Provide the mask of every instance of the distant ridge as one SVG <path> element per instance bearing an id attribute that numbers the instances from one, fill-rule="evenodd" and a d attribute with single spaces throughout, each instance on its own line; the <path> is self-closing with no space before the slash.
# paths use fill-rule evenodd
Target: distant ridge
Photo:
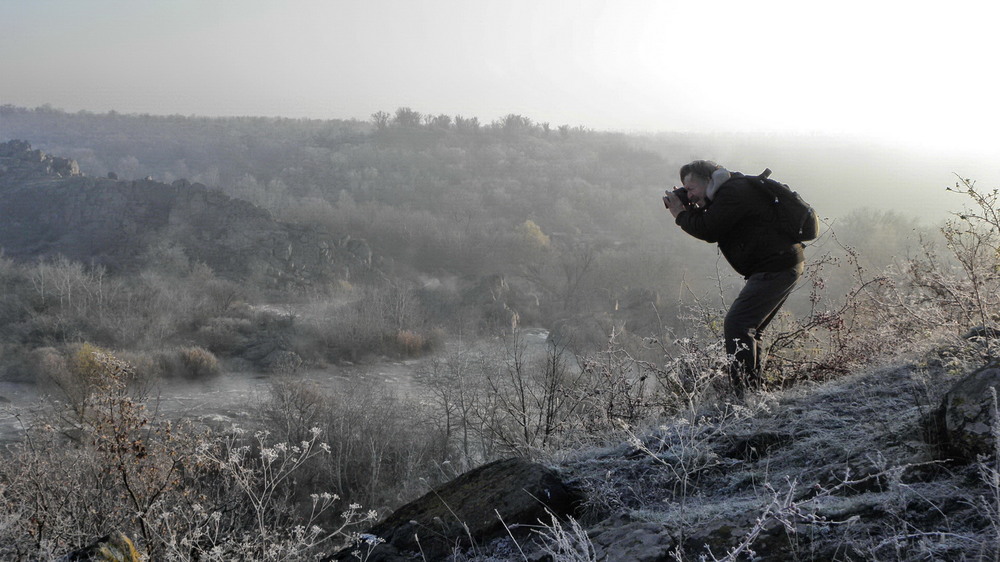
<path id="1" fill-rule="evenodd" d="M 83 175 L 75 161 L 46 154 L 20 139 L 0 144 L 0 244 L 6 257 L 24 261 L 62 256 L 75 261 L 103 265 L 115 272 L 140 269 L 154 245 L 178 247 L 190 261 L 207 264 L 218 276 L 236 281 L 252 281 L 268 288 L 282 289 L 311 286 L 373 273 L 370 249 L 360 240 L 340 240 L 311 228 L 278 222 L 264 209 L 184 179 L 167 184 L 152 180 L 122 181 L 112 178 L 96 178 Z"/>

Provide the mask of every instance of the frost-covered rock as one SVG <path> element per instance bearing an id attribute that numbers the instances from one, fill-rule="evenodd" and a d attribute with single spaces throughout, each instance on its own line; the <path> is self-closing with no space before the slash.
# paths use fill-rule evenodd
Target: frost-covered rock
<path id="1" fill-rule="evenodd" d="M 676 542 L 669 532 L 661 523 L 642 521 L 632 521 L 629 517 L 621 516 L 608 519 L 588 531 L 597 560 L 627 560 L 637 562 L 655 562 L 673 560 L 672 555 L 676 547 Z"/>
<path id="2" fill-rule="evenodd" d="M 991 389 L 1000 389 L 1000 364 L 994 362 L 968 375 L 954 385 L 945 395 L 936 417 L 937 435 L 945 455 L 967 461 L 975 460 L 978 455 L 991 454 L 996 450 L 995 441 L 991 428 L 997 414 L 994 405 Z"/>
<path id="3" fill-rule="evenodd" d="M 580 492 L 566 485 L 554 470 L 523 459 L 514 458 L 493 462 L 465 473 L 447 484 L 402 507 L 367 532 L 387 542 L 375 548 L 369 561 L 380 562 L 412 559 L 409 553 L 419 553 L 415 559 L 442 560 L 457 548 L 461 550 L 471 546 L 469 541 L 481 546 L 512 533 L 521 540 L 531 536 L 531 528 L 537 528 L 540 522 L 552 521 L 546 509 L 558 516 L 572 515 L 583 498 Z M 348 549 L 329 560 L 355 560 Z"/>

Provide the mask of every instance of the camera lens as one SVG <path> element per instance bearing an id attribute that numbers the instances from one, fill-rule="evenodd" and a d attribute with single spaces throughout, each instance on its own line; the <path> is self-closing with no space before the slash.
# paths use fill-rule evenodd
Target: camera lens
<path id="1" fill-rule="evenodd" d="M 688 192 L 686 188 L 681 187 L 674 190 L 673 192 L 678 198 L 685 207 L 691 206 L 691 204 Z"/>

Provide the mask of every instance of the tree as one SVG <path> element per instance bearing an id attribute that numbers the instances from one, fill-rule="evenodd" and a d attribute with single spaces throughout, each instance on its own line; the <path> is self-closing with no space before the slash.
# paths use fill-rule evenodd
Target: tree
<path id="1" fill-rule="evenodd" d="M 461 116 L 456 116 L 454 120 L 457 129 L 461 132 L 477 132 L 480 126 L 479 119 L 475 117 L 468 118 Z"/>
<path id="2" fill-rule="evenodd" d="M 909 261 L 909 273 L 914 284 L 925 293 L 925 301 L 945 311 L 947 320 L 956 324 L 960 329 L 977 325 L 994 328 L 1000 313 L 1000 203 L 1000 189 L 980 190 L 971 179 L 960 179 L 950 191 L 966 196 L 971 204 L 948 220 L 941 230 L 953 262 L 940 258 L 930 244 L 925 244 L 923 257 Z"/>
<path id="3" fill-rule="evenodd" d="M 531 119 L 517 114 L 509 114 L 494 123 L 494 126 L 500 129 L 505 133 L 510 134 L 517 134 L 529 132 L 533 127 L 533 123 Z"/>
<path id="4" fill-rule="evenodd" d="M 516 229 L 518 235 L 526 242 L 530 245 L 537 248 L 548 248 L 551 243 L 550 239 L 534 221 L 529 219 L 520 225 Z"/>
<path id="5" fill-rule="evenodd" d="M 522 272 L 524 277 L 543 289 L 552 299 L 561 305 L 561 310 L 565 312 L 574 310 L 583 295 L 585 280 L 589 278 L 598 255 L 597 249 L 588 243 L 577 243 L 558 248 L 558 252 L 544 255 L 536 262 L 524 264 Z"/>
<path id="6" fill-rule="evenodd" d="M 371 120 L 378 130 L 383 130 L 387 128 L 390 120 L 392 117 L 389 113 L 379 110 L 381 111 L 376 112 L 371 115 Z"/>
<path id="7" fill-rule="evenodd" d="M 514 330 L 493 357 L 485 356 L 482 367 L 488 391 L 480 402 L 479 412 L 487 438 L 498 442 L 506 449 L 527 456 L 537 449 L 555 445 L 556 438 L 567 430 L 590 392 L 584 388 L 586 374 L 582 369 L 573 376 L 566 362 L 564 349 L 547 344 L 544 359 L 529 353 L 523 332 Z"/>
<path id="8" fill-rule="evenodd" d="M 428 121 L 428 125 L 432 127 L 437 129 L 446 130 L 450 128 L 451 122 L 451 117 L 445 114 L 441 114 L 436 116 L 427 116 Z"/>
<path id="9" fill-rule="evenodd" d="M 401 127 L 418 127 L 421 125 L 422 117 L 421 113 L 413 110 L 407 107 L 401 107 L 396 110 L 394 120 L 394 124 Z"/>
<path id="10" fill-rule="evenodd" d="M 423 373 L 432 394 L 439 402 L 440 414 L 436 417 L 443 426 L 442 431 L 446 444 L 444 460 L 452 460 L 451 449 L 453 441 L 457 440 L 458 454 L 456 470 L 461 472 L 490 459 L 489 448 L 484 440 L 485 434 L 481 424 L 482 416 L 476 415 L 482 403 L 482 397 L 486 391 L 475 361 L 469 352 L 458 352 L 439 359 L 433 359 Z M 476 447 L 481 447 L 480 451 L 476 453 Z"/>

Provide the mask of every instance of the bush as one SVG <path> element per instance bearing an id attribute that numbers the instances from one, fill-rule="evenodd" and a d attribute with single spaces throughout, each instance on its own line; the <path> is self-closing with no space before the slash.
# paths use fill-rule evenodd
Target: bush
<path id="1" fill-rule="evenodd" d="M 81 386 L 80 402 L 54 412 L 54 420 L 75 420 L 74 446 L 67 446 L 68 431 L 53 424 L 41 424 L 21 442 L 10 446 L 0 465 L 0 559 L 52 559 L 115 528 L 134 539 L 147 560 L 267 560 L 312 559 L 349 542 L 348 525 L 372 521 L 374 512 L 363 513 L 353 504 L 337 515 L 332 512 L 338 497 L 308 485 L 296 476 L 307 463 L 331 452 L 318 438 L 320 431 L 311 428 L 303 440 L 291 443 L 274 442 L 265 430 L 253 434 L 235 427 L 222 434 L 157 421 L 150 416 L 142 402 L 129 394 L 126 384 L 134 378 L 133 366 L 89 344 L 79 346 L 69 359 L 69 372 L 89 383 Z M 291 499 L 305 496 L 301 504 Z"/>
<path id="2" fill-rule="evenodd" d="M 68 364 L 65 357 L 56 348 L 50 347 L 36 348 L 29 354 L 31 365 L 33 365 L 35 370 L 35 374 L 34 378 L 43 388 L 52 386 L 53 381 L 59 380 L 68 370 Z"/>
<path id="3" fill-rule="evenodd" d="M 116 358 L 106 350 L 85 342 L 85 343 L 68 347 L 65 359 L 53 348 L 43 348 L 45 351 L 39 351 L 40 358 L 45 361 L 44 374 L 46 382 L 51 381 L 54 390 L 81 416 L 85 410 L 88 398 L 97 390 L 107 383 L 106 362 Z M 133 370 L 123 374 L 123 384 L 130 382 Z"/>
<path id="4" fill-rule="evenodd" d="M 253 326 L 250 320 L 245 318 L 217 317 L 208 320 L 205 325 L 199 327 L 195 335 L 198 341 L 209 350 L 216 354 L 227 356 L 235 353 L 246 346 L 248 341 L 248 334 L 252 332 Z"/>
<path id="5" fill-rule="evenodd" d="M 396 333 L 395 343 L 398 349 L 401 353 L 407 356 L 413 356 L 419 354 L 423 349 L 425 345 L 424 338 L 419 334 L 411 330 L 402 330 Z"/>
<path id="6" fill-rule="evenodd" d="M 196 380 L 216 376 L 222 371 L 217 359 L 214 354 L 200 347 L 187 347 L 165 350 L 138 352 L 122 352 L 122 358 L 126 359 L 135 370 L 136 378 L 148 381 L 177 379 Z"/>
<path id="7" fill-rule="evenodd" d="M 427 480 L 430 475 L 439 473 L 435 468 L 445 459 L 444 437 L 433 424 L 434 413 L 422 405 L 400 398 L 385 387 L 361 381 L 334 392 L 327 392 L 308 382 L 281 378 L 273 386 L 269 397 L 261 406 L 265 425 L 273 430 L 278 439 L 294 443 L 309 437 L 313 427 L 321 428 L 331 445 L 331 455 L 303 468 L 302 480 L 335 492 L 349 500 L 375 506 L 394 506 L 423 494 L 435 483 Z"/>
<path id="8" fill-rule="evenodd" d="M 399 354 L 410 357 L 417 356 L 439 349 L 443 346 L 445 335 L 443 329 L 435 329 L 425 334 L 420 333 L 413 330 L 402 330 L 397 332 L 394 342 L 396 350 Z"/>
<path id="9" fill-rule="evenodd" d="M 186 347 L 177 351 L 184 369 L 184 378 L 194 380 L 217 376 L 221 372 L 217 358 L 210 352 L 200 347 Z"/>
<path id="10" fill-rule="evenodd" d="M 56 377 L 67 369 L 65 359 L 59 351 L 52 347 L 43 347 L 31 350 L 28 346 L 14 344 L 0 346 L 0 355 L 3 359 L 0 369 L 2 369 L 2 376 L 0 380 L 9 382 L 36 383 L 45 388 L 51 388 Z"/>

